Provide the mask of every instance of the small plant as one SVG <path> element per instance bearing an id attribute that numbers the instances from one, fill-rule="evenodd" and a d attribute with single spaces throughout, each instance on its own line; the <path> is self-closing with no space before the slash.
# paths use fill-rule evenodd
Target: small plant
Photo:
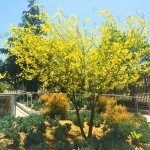
<path id="1" fill-rule="evenodd" d="M 70 130 L 71 128 L 71 124 L 67 123 L 65 125 L 61 125 L 55 129 L 54 133 L 54 137 L 58 140 L 64 140 L 65 139 L 67 134 Z"/>
<path id="2" fill-rule="evenodd" d="M 132 131 L 134 132 L 131 132 L 132 143 L 134 144 L 138 144 L 139 141 L 142 136 L 142 134 L 136 132 L 136 131 Z"/>

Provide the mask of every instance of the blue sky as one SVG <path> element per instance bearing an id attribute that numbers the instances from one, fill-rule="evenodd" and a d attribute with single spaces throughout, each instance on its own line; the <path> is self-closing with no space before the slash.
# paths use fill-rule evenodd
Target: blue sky
<path id="1" fill-rule="evenodd" d="M 128 13 L 135 14 L 137 10 L 140 10 L 144 12 L 146 18 L 150 21 L 150 0 L 123 0 L 125 1 L 117 0 L 37 0 L 40 4 L 44 6 L 45 10 L 49 15 L 50 17 L 54 15 L 58 8 L 63 8 L 63 11 L 64 15 L 74 14 L 78 16 L 81 22 L 83 22 L 86 18 L 90 18 L 91 22 L 92 23 L 102 24 L 103 19 L 96 14 L 96 10 L 108 9 L 113 11 L 116 16 L 125 19 Z M 0 5 L 0 32 L 1 34 L 8 33 L 10 25 L 18 25 L 18 24 L 21 20 L 22 13 L 24 10 L 28 10 L 27 7 L 27 0 L 1 0 Z M 5 38 L 1 38 L 0 41 L 0 47 L 2 47 L 4 43 Z"/>

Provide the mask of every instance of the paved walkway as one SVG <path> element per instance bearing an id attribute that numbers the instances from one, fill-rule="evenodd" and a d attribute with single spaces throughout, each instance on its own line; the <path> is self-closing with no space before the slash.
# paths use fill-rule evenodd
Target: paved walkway
<path id="1" fill-rule="evenodd" d="M 16 117 L 24 117 L 29 115 L 17 106 L 16 107 Z"/>
<path id="2" fill-rule="evenodd" d="M 147 122 L 150 122 L 150 115 L 142 115 L 147 118 Z"/>

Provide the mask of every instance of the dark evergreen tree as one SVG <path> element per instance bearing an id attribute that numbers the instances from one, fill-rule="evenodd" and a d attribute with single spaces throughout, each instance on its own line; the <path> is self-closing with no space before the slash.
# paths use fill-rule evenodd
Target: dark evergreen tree
<path id="1" fill-rule="evenodd" d="M 26 80 L 23 80 L 19 81 L 17 75 L 18 74 L 21 72 L 21 68 L 15 63 L 16 59 L 16 56 L 12 56 L 12 55 L 7 59 L 6 59 L 5 63 L 4 63 L 2 68 L 7 72 L 7 76 L 5 78 L 6 81 L 10 83 L 13 83 L 10 81 L 13 81 L 14 88 L 20 88 L 22 84 L 23 85 L 27 91 L 37 91 L 40 84 L 40 83 L 37 79 L 37 77 L 30 81 Z M 28 6 L 29 10 L 25 11 L 23 11 L 22 21 L 20 22 L 18 26 L 20 27 L 27 28 L 30 26 L 28 25 L 32 25 L 37 27 L 34 32 L 36 34 L 43 34 L 40 31 L 40 29 L 41 25 L 45 23 L 45 21 L 44 19 L 39 17 L 41 13 L 41 8 L 37 2 L 35 1 L 37 0 L 28 0 Z M 11 41 L 14 40 L 16 40 L 11 37 L 8 40 L 9 48 L 12 48 Z M 7 49 L 2 49 L 1 51 L 4 53 L 9 55 L 9 50 Z"/>

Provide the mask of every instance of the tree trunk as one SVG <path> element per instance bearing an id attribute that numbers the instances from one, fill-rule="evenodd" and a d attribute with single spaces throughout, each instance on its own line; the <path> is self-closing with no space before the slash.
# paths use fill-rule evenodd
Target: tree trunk
<path id="1" fill-rule="evenodd" d="M 95 106 L 92 106 L 91 111 L 91 113 L 89 125 L 88 138 L 91 138 L 92 136 L 93 124 L 95 113 Z"/>
<path id="2" fill-rule="evenodd" d="M 79 125 L 79 126 L 81 133 L 82 136 L 85 140 L 87 138 L 83 129 L 83 127 L 81 121 L 80 115 L 77 103 L 76 102 L 76 97 L 74 91 L 73 93 L 73 103 L 75 107 L 77 118 Z"/>
<path id="3" fill-rule="evenodd" d="M 80 117 L 79 111 L 80 110 L 76 109 L 76 112 L 79 125 L 81 133 L 83 138 L 86 139 L 86 136 L 84 131 L 83 128 Z"/>

